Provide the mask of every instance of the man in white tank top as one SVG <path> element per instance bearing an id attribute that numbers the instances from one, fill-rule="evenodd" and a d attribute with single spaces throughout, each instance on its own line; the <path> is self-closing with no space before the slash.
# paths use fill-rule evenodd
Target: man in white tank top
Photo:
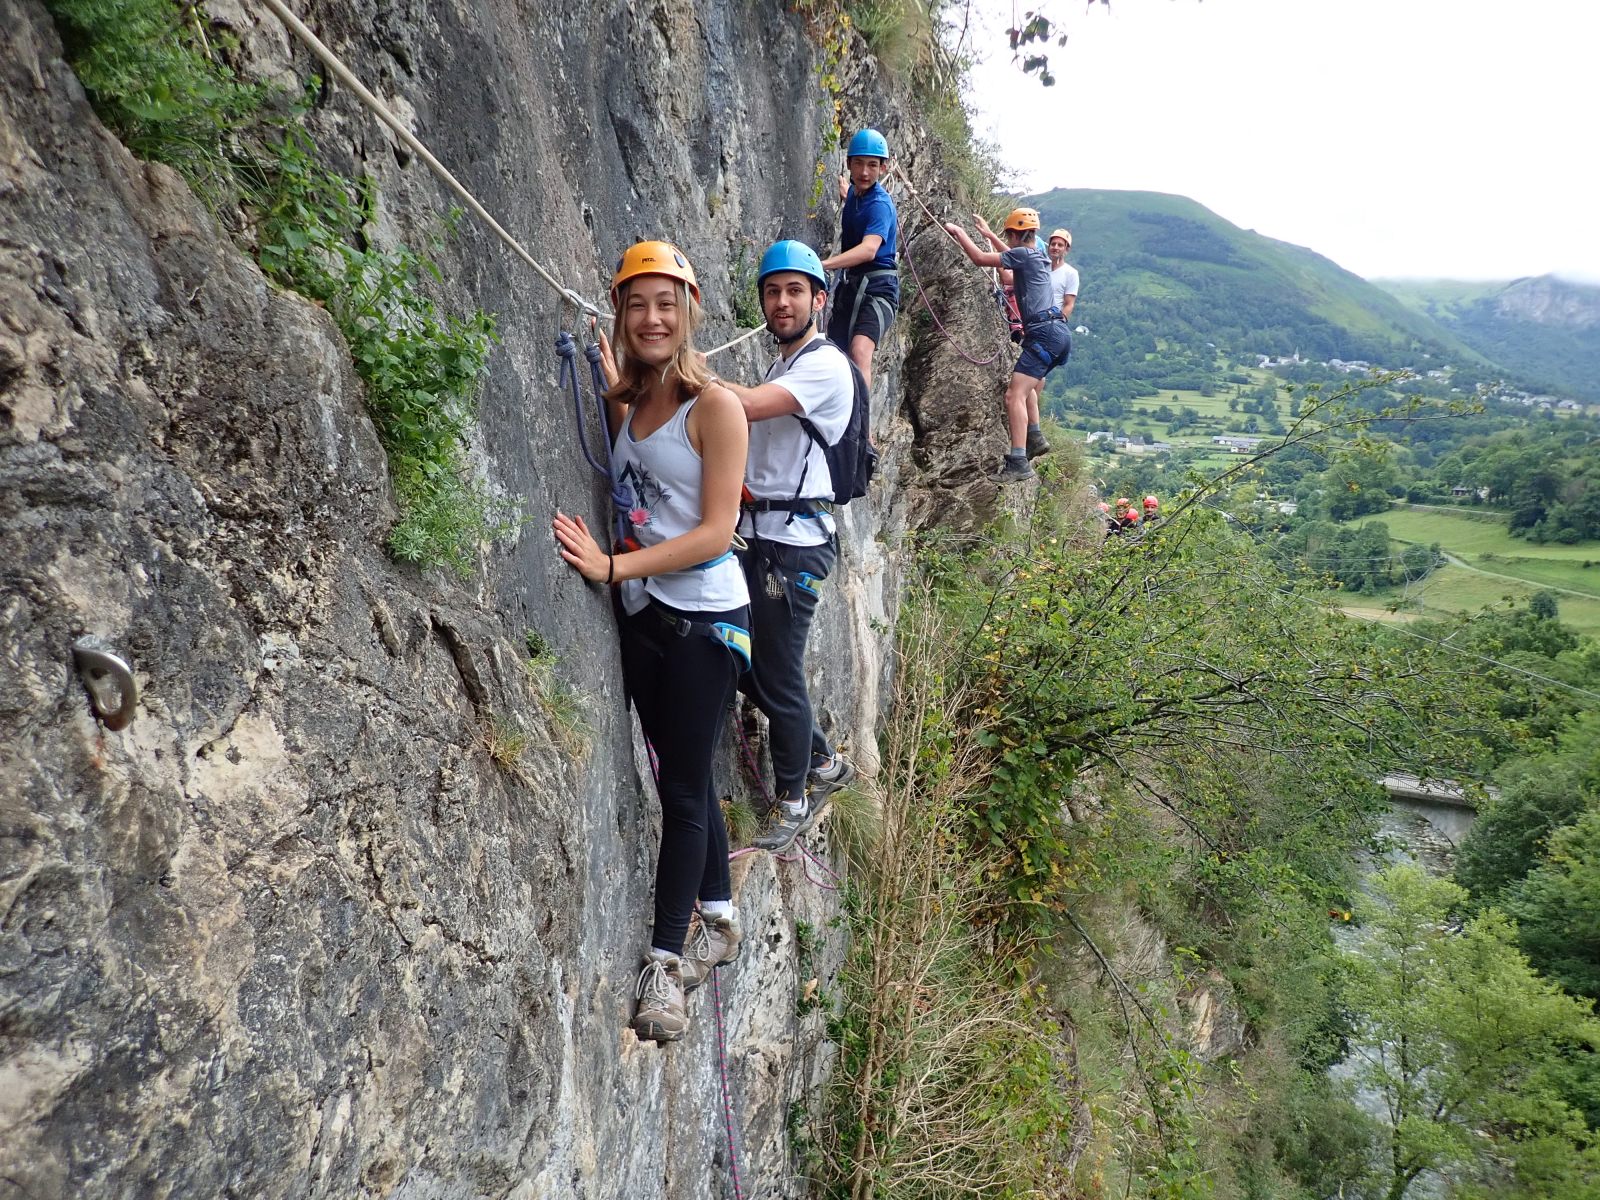
<path id="1" fill-rule="evenodd" d="M 829 445 L 840 439 L 850 419 L 855 386 L 845 354 L 816 331 L 815 322 L 826 301 L 826 278 L 816 253 L 798 241 L 779 241 L 763 255 L 758 282 L 768 329 L 778 341 L 780 352 L 761 385 L 751 388 L 727 384 L 740 397 L 751 425 L 744 505 L 738 528 L 749 548 L 739 554 L 752 598 L 752 667 L 739 686 L 768 717 L 776 800 L 767 828 L 752 844 L 782 854 L 814 823 L 831 793 L 854 778 L 855 768 L 832 748 L 815 722 L 803 669 L 809 630 L 822 587 L 836 560 L 835 525 L 826 505 L 834 493 L 825 453 L 800 422 L 803 417 Z"/>

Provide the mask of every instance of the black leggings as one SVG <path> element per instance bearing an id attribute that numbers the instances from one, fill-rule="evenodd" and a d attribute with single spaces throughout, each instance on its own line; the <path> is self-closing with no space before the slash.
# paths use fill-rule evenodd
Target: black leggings
<path id="1" fill-rule="evenodd" d="M 720 612 L 682 612 L 652 603 L 639 613 L 621 618 L 622 663 L 626 687 L 658 764 L 657 787 L 663 814 L 661 845 L 656 867 L 653 947 L 676 954 L 682 952 L 696 900 L 731 901 L 728 839 L 719 800 L 712 785 L 713 758 L 735 690 L 739 661 L 730 648 L 702 634 L 678 635 L 661 620 L 661 611 L 705 623 L 724 621 L 749 630 L 749 608 Z"/>

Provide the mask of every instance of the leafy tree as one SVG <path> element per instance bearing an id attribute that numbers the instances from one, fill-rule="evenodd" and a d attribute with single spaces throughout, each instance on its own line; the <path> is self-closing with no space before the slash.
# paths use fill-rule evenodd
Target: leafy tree
<path id="1" fill-rule="evenodd" d="M 1500 796 L 1486 803 L 1462 844 L 1455 876 L 1481 903 L 1493 903 L 1540 861 L 1549 834 L 1575 819 L 1589 803 L 1585 778 L 1593 765 L 1572 754 L 1553 753 L 1517 761 L 1502 769 Z"/>
<path id="2" fill-rule="evenodd" d="M 1348 954 L 1346 1000 L 1359 1021 L 1354 1053 L 1356 1079 L 1380 1098 L 1387 1118 L 1381 1137 L 1385 1200 L 1404 1200 L 1423 1173 L 1448 1168 L 1492 1178 L 1501 1161 L 1561 1155 L 1568 1166 L 1583 1160 L 1584 1122 L 1559 1095 L 1555 1074 L 1564 1054 L 1600 1045 L 1600 1027 L 1586 1006 L 1537 976 L 1515 946 L 1515 929 L 1499 911 L 1487 910 L 1454 932 L 1448 917 L 1467 898 L 1464 890 L 1447 880 L 1431 879 L 1415 865 L 1401 865 L 1379 873 L 1371 880 L 1373 899 L 1357 909 L 1370 935 L 1362 950 Z M 1548 1164 L 1537 1160 L 1529 1165 L 1545 1172 Z"/>
<path id="3" fill-rule="evenodd" d="M 1600 999 L 1600 809 L 1589 809 L 1574 822 L 1551 835 L 1546 861 L 1511 889 L 1505 907 L 1519 921 L 1519 941 L 1533 963 L 1573 993 Z"/>

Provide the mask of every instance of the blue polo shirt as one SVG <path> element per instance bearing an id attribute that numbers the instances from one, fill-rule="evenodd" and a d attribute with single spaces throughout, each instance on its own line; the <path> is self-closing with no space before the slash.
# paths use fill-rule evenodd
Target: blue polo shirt
<path id="1" fill-rule="evenodd" d="M 893 200 L 880 183 L 875 183 L 866 193 L 861 194 L 852 186 L 844 204 L 841 220 L 841 252 L 855 248 L 867 235 L 877 235 L 883 240 L 875 257 L 867 263 L 851 269 L 851 275 L 878 269 L 897 270 L 897 213 Z"/>

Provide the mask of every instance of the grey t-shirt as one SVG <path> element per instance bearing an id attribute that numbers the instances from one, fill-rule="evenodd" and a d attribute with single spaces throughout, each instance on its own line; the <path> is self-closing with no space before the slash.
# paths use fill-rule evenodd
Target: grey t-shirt
<path id="1" fill-rule="evenodd" d="M 1054 304 L 1050 263 L 1046 254 L 1031 245 L 1005 250 L 1000 256 L 1002 265 L 1013 272 L 1014 293 L 1024 326 L 1041 321 Z"/>

